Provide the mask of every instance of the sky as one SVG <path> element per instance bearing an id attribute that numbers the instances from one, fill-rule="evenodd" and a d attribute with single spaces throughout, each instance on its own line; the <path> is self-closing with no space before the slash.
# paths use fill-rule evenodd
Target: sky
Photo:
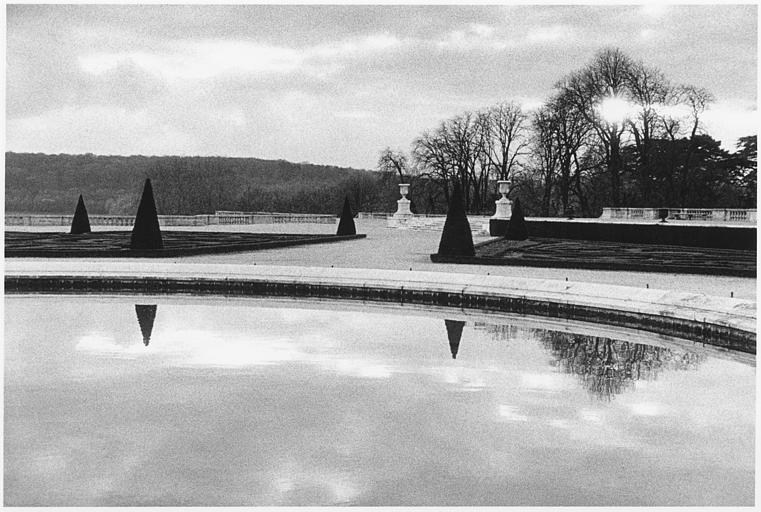
<path id="1" fill-rule="evenodd" d="M 757 7 L 753 5 L 672 5 L 663 7 L 652 5 L 510 5 L 506 6 L 408 5 L 355 6 L 281 5 L 8 5 L 6 13 L 6 150 L 16 152 L 232 156 L 274 159 L 375 169 L 380 151 L 387 146 L 407 151 L 415 137 L 450 117 L 505 101 L 516 101 L 528 109 L 535 108 L 552 94 L 555 82 L 586 64 L 601 47 L 618 47 L 631 56 L 661 69 L 671 81 L 705 87 L 717 98 L 705 118 L 706 130 L 731 150 L 739 137 L 757 132 Z"/>

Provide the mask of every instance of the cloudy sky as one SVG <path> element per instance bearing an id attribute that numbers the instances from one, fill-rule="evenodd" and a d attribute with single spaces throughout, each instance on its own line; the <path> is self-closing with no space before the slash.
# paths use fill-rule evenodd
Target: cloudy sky
<path id="1" fill-rule="evenodd" d="M 8 5 L 7 10 L 6 149 L 12 151 L 120 154 L 248 156 L 369 168 L 375 167 L 379 150 L 386 146 L 408 149 L 413 138 L 449 116 L 512 99 L 531 109 L 550 95 L 558 78 L 585 65 L 602 46 L 617 46 L 633 57 L 662 69 L 672 81 L 708 88 L 718 99 L 705 121 L 709 132 L 731 149 L 737 137 L 756 132 L 757 12 L 756 5 L 644 6 L 322 6 Z"/>

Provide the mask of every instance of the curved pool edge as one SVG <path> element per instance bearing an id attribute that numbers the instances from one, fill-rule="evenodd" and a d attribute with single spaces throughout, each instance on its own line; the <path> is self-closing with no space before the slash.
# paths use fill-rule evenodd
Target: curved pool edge
<path id="1" fill-rule="evenodd" d="M 5 293 L 54 292 L 76 292 L 185 293 L 242 296 L 284 296 L 360 300 L 371 302 L 411 303 L 568 319 L 631 328 L 698 341 L 727 349 L 756 354 L 756 302 L 752 301 L 664 290 L 646 289 L 592 283 L 453 273 L 371 269 L 249 265 L 79 261 L 5 261 Z"/>

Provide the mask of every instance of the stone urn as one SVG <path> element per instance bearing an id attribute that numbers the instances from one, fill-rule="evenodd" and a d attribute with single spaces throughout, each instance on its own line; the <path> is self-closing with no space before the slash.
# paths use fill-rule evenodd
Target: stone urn
<path id="1" fill-rule="evenodd" d="M 409 192 L 410 183 L 403 183 L 399 184 L 399 188 L 402 198 L 397 201 L 398 205 L 397 211 L 394 215 L 395 218 L 409 218 L 413 216 L 413 215 L 410 209 L 410 205 L 411 201 L 406 197 Z"/>
<path id="2" fill-rule="evenodd" d="M 503 219 L 508 220 L 511 216 L 512 202 L 506 197 L 509 192 L 509 181 L 505 180 L 498 180 L 498 191 L 502 196 L 495 202 L 496 206 L 495 214 L 490 218 L 494 219 Z"/>

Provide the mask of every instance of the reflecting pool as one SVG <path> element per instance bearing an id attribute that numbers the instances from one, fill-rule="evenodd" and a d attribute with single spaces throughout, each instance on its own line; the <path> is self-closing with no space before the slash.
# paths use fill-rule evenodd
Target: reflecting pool
<path id="1" fill-rule="evenodd" d="M 315 302 L 167 297 L 39 296 L 5 297 L 4 505 L 462 505 L 752 505 L 754 496 L 755 357 L 640 333 L 508 316 Z"/>

